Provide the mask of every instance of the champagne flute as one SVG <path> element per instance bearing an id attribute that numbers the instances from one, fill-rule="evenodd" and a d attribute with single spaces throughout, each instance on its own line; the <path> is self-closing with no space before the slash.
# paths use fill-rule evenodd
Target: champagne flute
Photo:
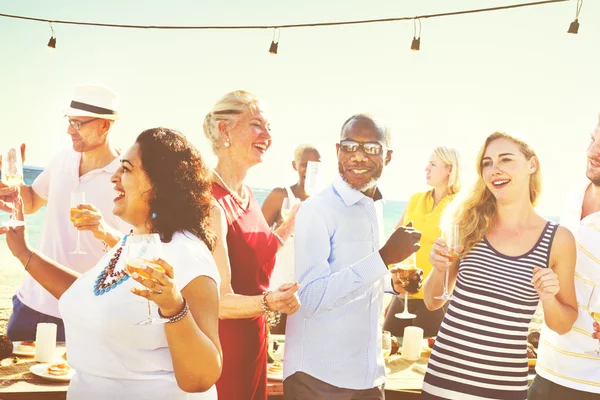
<path id="1" fill-rule="evenodd" d="M 128 238 L 125 249 L 125 261 L 126 269 L 130 276 L 135 272 L 144 278 L 152 279 L 148 273 L 140 267 L 145 265 L 164 273 L 165 271 L 163 267 L 151 261 L 154 258 L 163 258 L 162 244 L 160 238 L 160 234 L 152 234 L 130 235 Z M 161 318 L 152 314 L 152 303 L 147 298 L 148 317 L 135 325 L 140 325 L 159 324 L 168 322 L 168 319 Z"/>
<path id="2" fill-rule="evenodd" d="M 309 161 L 307 162 L 306 175 L 304 185 L 304 189 L 306 194 L 310 196 L 316 192 L 320 183 L 320 171 L 321 163 L 319 162 Z"/>
<path id="3" fill-rule="evenodd" d="M 397 273 L 400 280 L 408 284 L 413 275 L 417 271 L 416 266 L 416 253 L 412 253 L 411 255 L 401 262 L 398 266 L 400 268 Z M 395 317 L 401 319 L 412 319 L 416 317 L 416 315 L 408 312 L 408 294 L 406 291 L 404 294 L 404 309 L 402 313 L 395 314 Z"/>
<path id="4" fill-rule="evenodd" d="M 383 330 L 382 333 L 382 355 L 384 359 L 384 360 L 388 357 L 390 356 L 392 347 L 391 334 L 389 331 Z"/>
<path id="5" fill-rule="evenodd" d="M 443 231 L 443 238 L 448 248 L 448 256 L 450 263 L 454 263 L 458 259 L 460 243 L 459 228 L 458 224 L 451 224 Z M 450 266 L 447 266 L 445 270 L 444 289 L 443 294 L 434 298 L 438 299 L 447 300 L 452 300 L 453 296 L 448 292 L 448 288 L 449 272 Z"/>
<path id="6" fill-rule="evenodd" d="M 283 199 L 283 201 L 281 209 L 281 215 L 284 221 L 288 219 L 291 213 L 292 208 L 294 204 L 292 200 L 288 197 L 287 197 Z"/>
<path id="7" fill-rule="evenodd" d="M 600 286 L 596 285 L 592 288 L 592 292 L 588 301 L 588 312 L 592 318 L 596 321 L 600 323 Z M 595 350 L 586 352 L 586 354 L 596 357 L 600 357 L 600 341 L 598 341 L 598 348 Z"/>
<path id="8" fill-rule="evenodd" d="M 85 192 L 72 192 L 70 198 L 70 220 L 74 223 L 78 222 L 74 216 L 81 211 L 78 207 L 80 204 L 85 203 Z M 76 227 L 77 231 L 76 248 L 68 254 L 88 254 L 80 249 L 80 231 Z"/>
<path id="9" fill-rule="evenodd" d="M 9 187 L 19 187 L 23 182 L 23 168 L 20 149 L 17 145 L 12 147 L 9 147 L 2 157 L 1 176 L 2 183 Z M 1 225 L 5 227 L 12 227 L 23 226 L 25 225 L 24 221 L 19 221 L 17 218 L 17 211 L 13 200 L 13 206 L 9 220 Z"/>

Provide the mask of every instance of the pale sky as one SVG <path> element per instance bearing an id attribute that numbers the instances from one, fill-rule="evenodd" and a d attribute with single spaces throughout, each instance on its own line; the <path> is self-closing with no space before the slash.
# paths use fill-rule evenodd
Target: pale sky
<path id="1" fill-rule="evenodd" d="M 198 145 L 210 164 L 215 162 L 202 130 L 202 120 L 218 97 L 233 89 L 248 89 L 264 99 L 273 125 L 274 142 L 263 163 L 251 170 L 246 183 L 266 188 L 295 182 L 290 164 L 295 145 L 311 141 L 319 147 L 331 173 L 335 173 L 335 146 L 342 122 L 354 112 L 374 113 L 392 128 L 394 156 L 381 181 L 389 198 L 404 200 L 414 192 L 425 189 L 423 169 L 434 145 L 453 145 L 462 153 L 465 174 L 474 175 L 474 157 L 485 136 L 499 129 L 525 136 L 540 155 L 545 187 L 541 211 L 552 216 L 560 212 L 565 190 L 577 179 L 585 179 L 585 150 L 600 111 L 599 34 L 600 1 L 585 1 L 582 7 L 579 35 L 566 34 L 575 13 L 576 1 L 569 2 L 495 12 L 422 20 L 421 52 L 410 51 L 414 23 L 410 21 L 363 25 L 282 30 L 278 56 L 268 54 L 272 30 L 247 31 L 163 31 L 56 25 L 57 49 L 46 48 L 51 31 L 47 23 L 0 18 L 0 107 L 3 125 L 2 142 L 21 141 L 28 143 L 27 164 L 44 166 L 59 149 L 69 145 L 63 113 L 77 84 L 102 83 L 120 93 L 122 118 L 111 132 L 117 145 L 127 148 L 142 130 L 161 125 L 181 130 Z M 106 0 L 101 2 L 22 0 L 0 3 L 0 12 L 44 18 L 144 25 L 191 25 L 280 24 L 407 16 L 528 2 L 520 0 L 489 0 L 339 1 L 307 0 L 300 2 L 265 0 L 208 1 Z"/>

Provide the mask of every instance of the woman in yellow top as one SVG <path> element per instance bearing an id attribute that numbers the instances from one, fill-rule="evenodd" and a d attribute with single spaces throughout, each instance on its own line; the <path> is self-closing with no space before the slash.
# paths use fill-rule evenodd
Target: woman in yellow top
<path id="1" fill-rule="evenodd" d="M 461 187 L 459 176 L 459 154 L 455 149 L 441 146 L 434 149 L 425 168 L 427 185 L 434 188 L 426 192 L 414 194 L 410 199 L 403 215 L 396 226 L 405 225 L 412 221 L 414 227 L 422 233 L 420 250 L 416 253 L 417 267 L 424 271 L 424 279 L 433 268 L 428 258 L 436 238 L 441 237 L 440 222 L 441 215 L 445 208 L 452 200 Z M 425 336 L 436 336 L 446 309 L 439 309 L 435 311 L 429 311 L 424 304 L 422 290 L 417 294 L 413 295 L 408 301 L 408 311 L 417 317 L 413 319 L 401 319 L 395 318 L 395 314 L 404 311 L 404 298 L 399 296 L 393 298 L 386 316 L 383 328 L 396 336 L 403 336 L 404 328 L 411 325 L 423 328 Z"/>

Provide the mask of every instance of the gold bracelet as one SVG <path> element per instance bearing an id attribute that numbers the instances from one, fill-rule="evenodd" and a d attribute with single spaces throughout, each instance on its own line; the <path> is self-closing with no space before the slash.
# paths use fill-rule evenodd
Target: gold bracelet
<path id="1" fill-rule="evenodd" d="M 270 330 L 270 328 L 276 325 L 280 322 L 280 317 L 281 313 L 280 311 L 272 310 L 269 307 L 267 303 L 267 298 L 268 294 L 272 293 L 271 291 L 263 292 L 263 297 L 261 303 L 261 307 L 266 318 L 267 325 L 267 329 Z"/>
<path id="2" fill-rule="evenodd" d="M 24 265 L 24 269 L 27 270 L 28 265 L 34 253 L 33 249 L 31 252 L 30 250 L 30 255 L 29 255 L 27 260 L 25 264 Z"/>

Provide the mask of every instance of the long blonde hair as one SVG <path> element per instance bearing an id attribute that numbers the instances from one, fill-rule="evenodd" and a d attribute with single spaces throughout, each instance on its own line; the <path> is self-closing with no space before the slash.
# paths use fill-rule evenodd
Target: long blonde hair
<path id="1" fill-rule="evenodd" d="M 459 226 L 460 242 L 464 248 L 463 255 L 467 254 L 484 236 L 492 221 L 497 209 L 496 199 L 487 187 L 483 179 L 483 173 L 482 160 L 489 144 L 495 140 L 503 138 L 509 140 L 519 146 L 519 149 L 526 159 L 530 160 L 535 157 L 537 164 L 535 172 L 530 176 L 529 187 L 530 202 L 535 206 L 541 192 L 541 172 L 537 156 L 533 149 L 523 140 L 504 132 L 495 132 L 487 137 L 477 157 L 477 167 L 478 176 L 476 181 L 465 197 L 459 200 L 448 209 L 443 224 L 454 223 Z"/>
<path id="2" fill-rule="evenodd" d="M 453 195 L 459 192 L 462 186 L 460 179 L 460 155 L 456 149 L 443 146 L 439 146 L 434 148 L 433 152 L 443 161 L 446 166 L 451 166 L 451 170 L 449 175 L 447 187 L 448 193 L 449 195 Z"/>
<path id="3" fill-rule="evenodd" d="M 216 102 L 212 109 L 205 117 L 203 124 L 203 128 L 205 135 L 211 142 L 213 150 L 216 153 L 221 147 L 224 141 L 222 136 L 219 131 L 218 127 L 219 121 L 224 121 L 235 124 L 240 114 L 248 110 L 255 111 L 260 109 L 260 99 L 252 93 L 242 90 L 238 90 L 227 93 Z"/>

